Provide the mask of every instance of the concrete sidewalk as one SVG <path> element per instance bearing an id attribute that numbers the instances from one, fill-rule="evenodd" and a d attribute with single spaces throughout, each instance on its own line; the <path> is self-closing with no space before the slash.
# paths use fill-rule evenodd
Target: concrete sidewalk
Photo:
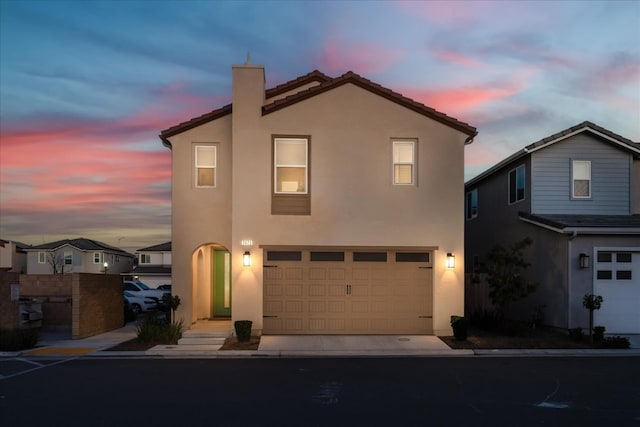
<path id="1" fill-rule="evenodd" d="M 211 346 L 187 345 L 166 345 L 156 346 L 146 351 L 104 351 L 110 348 L 136 337 L 136 322 L 131 322 L 122 328 L 84 339 L 76 340 L 68 339 L 64 334 L 54 333 L 44 334 L 39 342 L 39 347 L 21 352 L 0 353 L 0 357 L 33 356 L 51 356 L 134 357 L 193 358 L 250 358 L 315 357 L 417 357 L 488 356 L 640 356 L 640 335 L 630 336 L 632 349 L 524 349 L 478 350 L 453 350 L 436 336 L 418 335 L 361 335 L 355 336 L 333 335 L 262 335 L 258 350 L 220 350 L 221 345 Z"/>

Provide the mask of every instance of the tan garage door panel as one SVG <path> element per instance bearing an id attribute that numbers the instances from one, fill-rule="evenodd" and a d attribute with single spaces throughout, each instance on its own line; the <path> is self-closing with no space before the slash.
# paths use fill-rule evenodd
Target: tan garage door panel
<path id="1" fill-rule="evenodd" d="M 397 257 L 396 251 L 380 249 L 360 258 L 365 261 L 355 261 L 354 250 L 344 249 L 344 261 L 311 261 L 311 251 L 303 249 L 278 253 L 265 249 L 264 286 L 264 334 L 432 334 L 433 278 L 430 252 L 416 252 L 413 256 Z"/>

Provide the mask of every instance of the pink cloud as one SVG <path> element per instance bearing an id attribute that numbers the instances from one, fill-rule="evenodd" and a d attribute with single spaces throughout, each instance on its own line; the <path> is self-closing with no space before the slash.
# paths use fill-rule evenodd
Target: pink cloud
<path id="1" fill-rule="evenodd" d="M 482 67 L 485 65 L 470 56 L 451 50 L 444 50 L 432 48 L 428 50 L 430 54 L 441 60 L 469 68 L 475 68 Z"/>
<path id="2" fill-rule="evenodd" d="M 330 40 L 324 46 L 318 60 L 318 68 L 327 72 L 340 73 L 351 70 L 359 74 L 373 74 L 385 71 L 404 56 L 404 51 L 397 49 L 390 49 L 370 43 L 353 44 L 349 45 L 335 40 Z"/>

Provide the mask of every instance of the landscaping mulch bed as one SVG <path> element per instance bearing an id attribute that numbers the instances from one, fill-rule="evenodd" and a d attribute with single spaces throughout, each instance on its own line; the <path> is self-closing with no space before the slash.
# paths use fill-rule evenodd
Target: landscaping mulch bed
<path id="1" fill-rule="evenodd" d="M 236 337 L 231 338 L 227 338 L 224 343 L 220 350 L 258 350 L 259 345 L 260 341 L 260 336 L 251 336 L 250 341 L 246 342 L 239 342 Z"/>
<path id="2" fill-rule="evenodd" d="M 509 336 L 500 334 L 495 332 L 472 328 L 470 327 L 467 339 L 462 341 L 457 341 L 452 335 L 439 338 L 453 349 L 583 349 L 594 348 L 588 344 L 587 338 L 581 341 L 572 340 L 567 334 L 555 329 L 545 328 L 530 329 L 517 336 Z"/>

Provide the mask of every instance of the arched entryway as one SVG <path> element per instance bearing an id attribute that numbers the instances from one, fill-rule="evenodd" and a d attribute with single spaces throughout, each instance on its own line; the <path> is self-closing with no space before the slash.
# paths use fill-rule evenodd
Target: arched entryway
<path id="1" fill-rule="evenodd" d="M 192 254 L 192 266 L 193 318 L 198 319 L 231 318 L 231 254 L 224 246 L 213 243 L 200 245 Z"/>

